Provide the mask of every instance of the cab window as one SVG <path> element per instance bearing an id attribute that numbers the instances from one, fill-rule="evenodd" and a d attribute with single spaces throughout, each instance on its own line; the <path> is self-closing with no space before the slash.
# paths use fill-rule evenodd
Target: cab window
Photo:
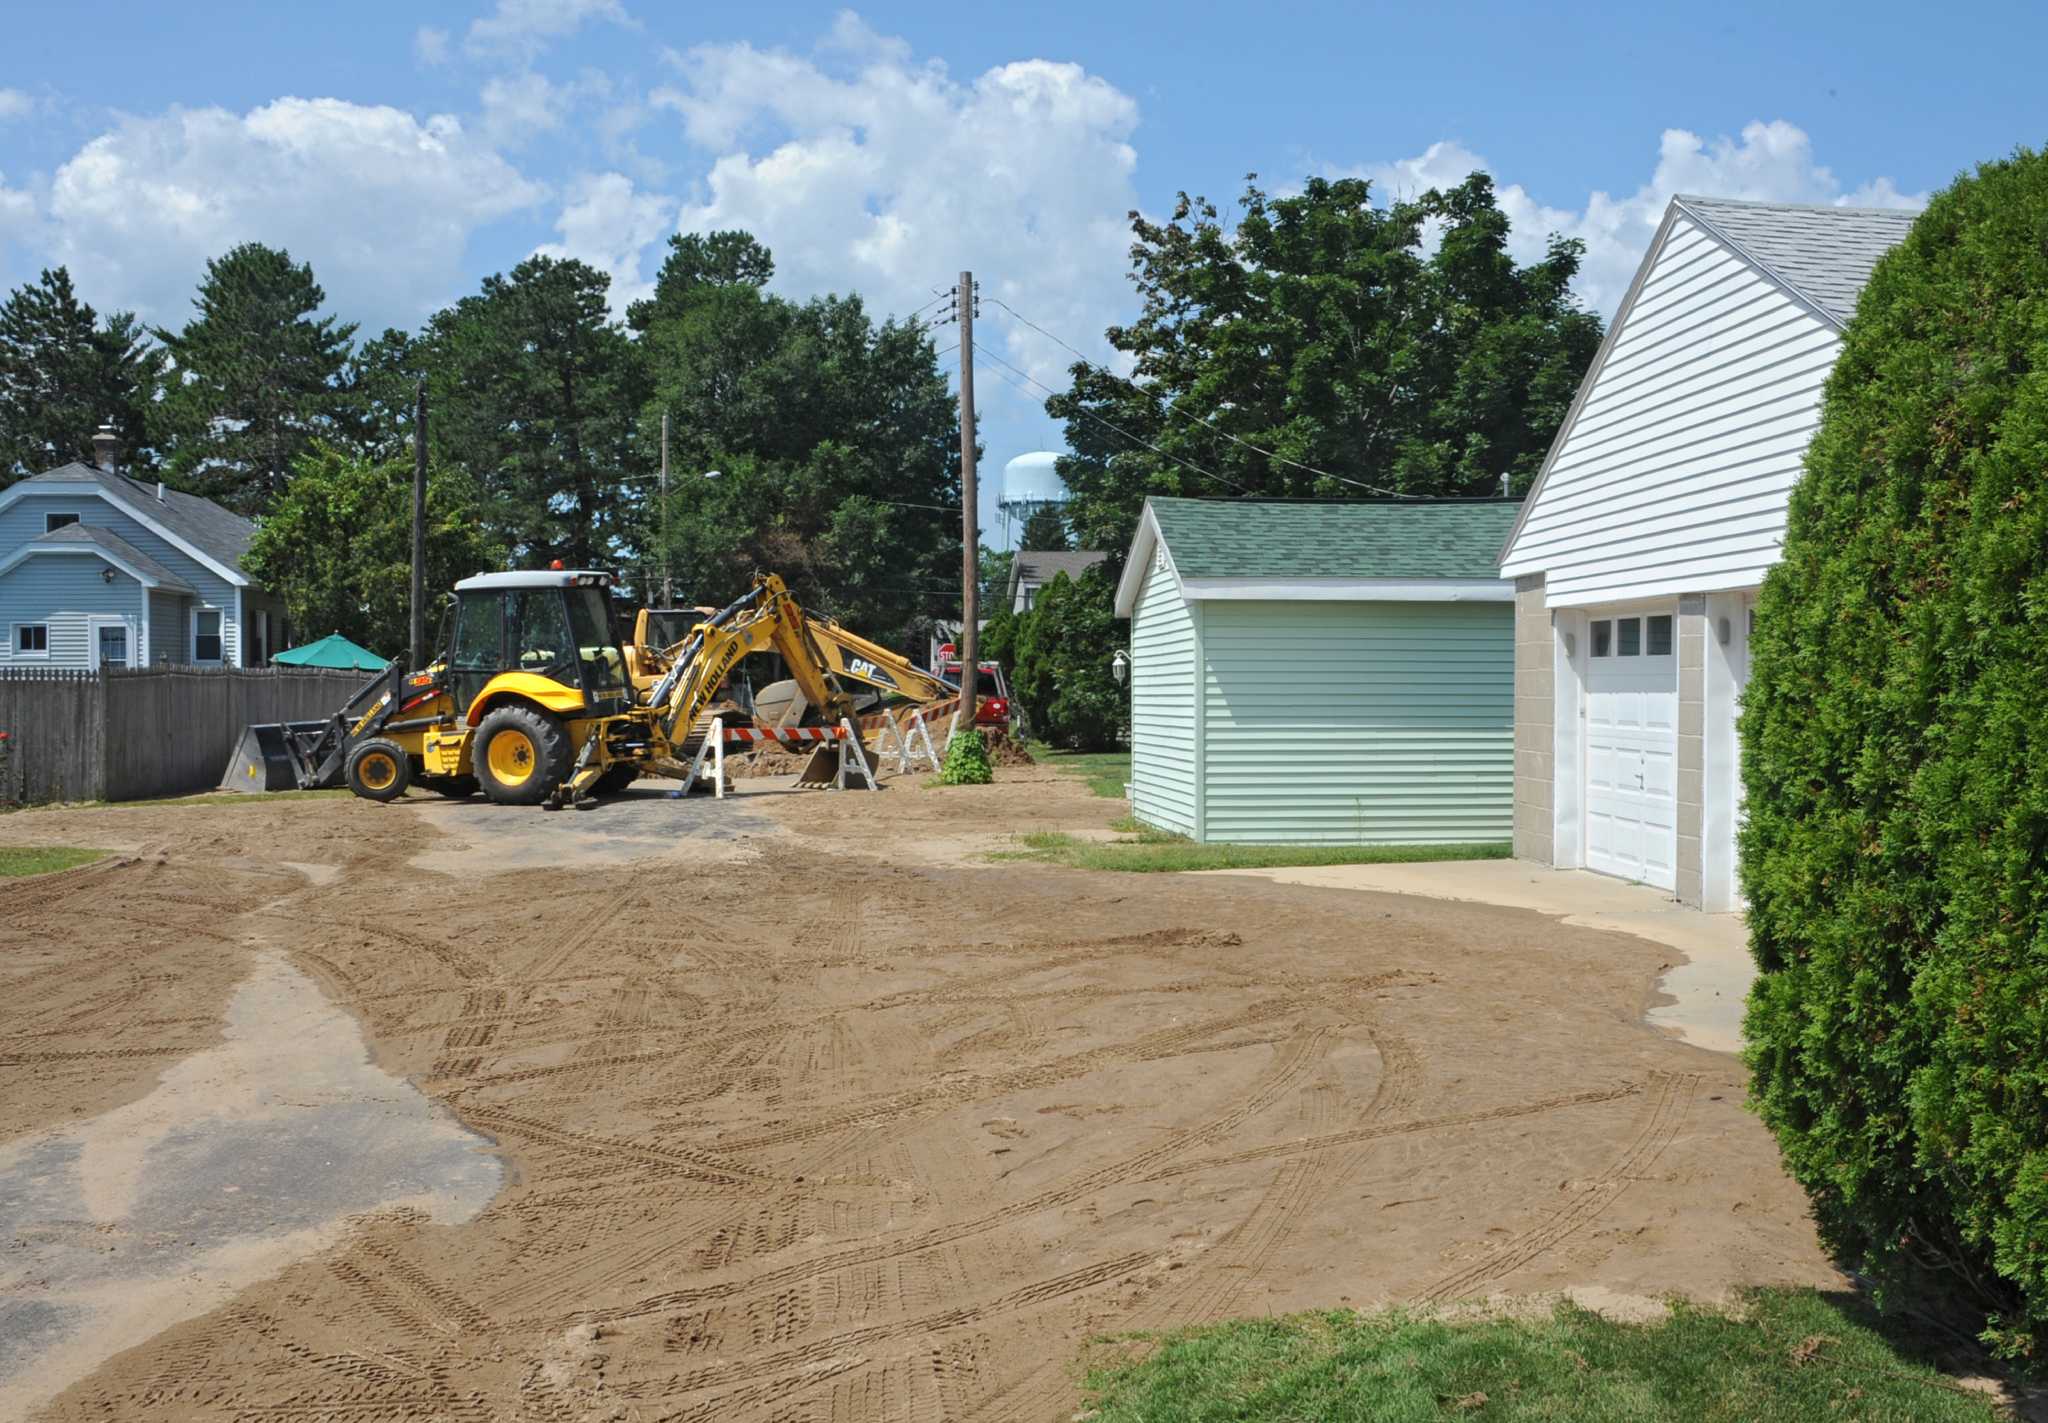
<path id="1" fill-rule="evenodd" d="M 515 654 L 514 665 L 517 670 L 564 681 L 572 680 L 573 646 L 564 604 L 563 589 L 555 588 L 520 589 L 513 597 L 510 633 Z"/>
<path id="2" fill-rule="evenodd" d="M 624 671 L 616 640 L 611 630 L 609 601 L 604 591 L 594 586 L 567 589 L 567 602 L 577 653 L 582 662 L 585 689 L 593 694 L 624 689 Z"/>
<path id="3" fill-rule="evenodd" d="M 452 664 L 457 670 L 496 672 L 504 669 L 503 644 L 503 598 L 497 593 L 461 596 L 458 604 L 456 635 Z"/>

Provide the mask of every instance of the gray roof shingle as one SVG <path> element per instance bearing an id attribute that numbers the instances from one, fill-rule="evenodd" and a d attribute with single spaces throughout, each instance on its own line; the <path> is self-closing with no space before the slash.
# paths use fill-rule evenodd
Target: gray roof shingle
<path id="1" fill-rule="evenodd" d="M 1104 562 L 1109 555 L 1100 551 L 1064 551 L 1018 550 L 1012 558 L 1010 585 L 1013 595 L 1018 583 L 1027 578 L 1035 580 L 1042 585 L 1050 582 L 1063 571 L 1071 578 L 1077 578 L 1089 568 Z"/>
<path id="2" fill-rule="evenodd" d="M 1854 315 L 1857 299 L 1879 259 L 1904 238 L 1919 215 L 1917 211 L 1782 204 L 1680 195 L 1674 203 L 1841 325 Z"/>
<path id="3" fill-rule="evenodd" d="M 157 523 L 218 562 L 239 571 L 256 524 L 203 497 L 165 488 L 162 500 L 158 500 L 157 487 L 77 461 L 31 477 L 21 483 L 90 481 L 101 485 L 120 503 L 135 507 Z"/>
<path id="4" fill-rule="evenodd" d="M 1178 574 L 1184 578 L 1307 578 L 1498 579 L 1498 549 L 1519 509 L 1519 500 L 1471 499 L 1392 501 L 1233 501 L 1156 497 L 1148 500 Z"/>
<path id="5" fill-rule="evenodd" d="M 66 545 L 74 543 L 91 544 L 105 550 L 142 575 L 167 590 L 189 594 L 194 591 L 173 572 L 109 530 L 80 522 L 67 525 L 45 533 L 31 542 L 37 545 Z"/>

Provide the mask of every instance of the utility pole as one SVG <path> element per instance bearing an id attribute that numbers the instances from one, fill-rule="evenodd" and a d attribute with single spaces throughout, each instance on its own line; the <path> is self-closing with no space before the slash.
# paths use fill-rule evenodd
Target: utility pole
<path id="1" fill-rule="evenodd" d="M 661 425 L 661 465 L 660 469 L 662 607 L 674 607 L 670 570 L 669 507 L 669 414 L 664 410 Z"/>
<path id="2" fill-rule="evenodd" d="M 960 708 L 954 723 L 955 730 L 973 727 L 978 705 L 976 700 L 978 677 L 978 585 L 979 563 L 977 460 L 974 391 L 973 322 L 976 288 L 970 271 L 961 272 L 956 300 L 960 329 L 959 366 L 961 464 L 963 511 L 963 612 L 959 650 L 961 659 Z"/>
<path id="3" fill-rule="evenodd" d="M 427 401 L 425 380 L 417 383 L 414 419 L 414 465 L 411 519 L 411 598 L 409 671 L 417 671 L 426 667 L 425 594 L 425 532 L 427 465 Z"/>

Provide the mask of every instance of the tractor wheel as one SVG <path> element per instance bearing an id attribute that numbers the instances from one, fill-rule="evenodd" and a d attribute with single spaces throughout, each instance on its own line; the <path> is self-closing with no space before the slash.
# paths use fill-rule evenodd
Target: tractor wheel
<path id="1" fill-rule="evenodd" d="M 475 794 L 479 788 L 478 778 L 473 775 L 435 775 L 417 777 L 416 784 L 448 799 L 463 799 Z"/>
<path id="2" fill-rule="evenodd" d="M 561 722 L 532 706 L 516 704 L 499 707 L 486 714 L 473 737 L 472 763 L 479 783 L 487 798 L 499 804 L 535 805 L 547 800 L 567 776 L 572 760 L 570 739 Z"/>
<path id="3" fill-rule="evenodd" d="M 619 762 L 610 766 L 602 773 L 592 788 L 595 793 L 601 795 L 614 794 L 622 790 L 639 778 L 639 768 L 629 763 Z"/>
<path id="4" fill-rule="evenodd" d="M 373 738 L 360 743 L 349 752 L 345 764 L 345 779 L 349 789 L 358 796 L 378 802 L 389 802 L 403 794 L 411 780 L 410 760 L 401 748 L 389 739 Z"/>

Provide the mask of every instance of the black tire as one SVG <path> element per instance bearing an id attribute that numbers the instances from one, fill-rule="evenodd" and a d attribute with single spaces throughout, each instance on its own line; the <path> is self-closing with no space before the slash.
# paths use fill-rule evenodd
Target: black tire
<path id="1" fill-rule="evenodd" d="M 415 783 L 427 790 L 450 799 L 462 799 L 474 795 L 479 789 L 479 779 L 473 775 L 458 775 L 454 776 L 434 775 L 418 777 Z"/>
<path id="2" fill-rule="evenodd" d="M 402 796 L 411 780 L 410 758 L 395 742 L 381 738 L 373 738 L 361 742 L 350 750 L 345 762 L 344 774 L 347 786 L 357 796 L 379 802 L 388 802 Z"/>
<path id="3" fill-rule="evenodd" d="M 620 792 L 639 778 L 640 774 L 639 768 L 629 763 L 615 763 L 603 771 L 593 786 L 593 793 L 601 795 L 608 795 Z"/>
<path id="4" fill-rule="evenodd" d="M 499 706 L 485 715 L 473 736 L 472 765 L 480 787 L 491 802 L 508 805 L 537 805 L 547 800 L 567 776 L 573 759 L 569 735 L 559 720 L 536 708 L 522 703 Z M 520 746 L 500 749 L 502 766 L 493 764 L 492 747 L 501 736 L 519 738 Z"/>

